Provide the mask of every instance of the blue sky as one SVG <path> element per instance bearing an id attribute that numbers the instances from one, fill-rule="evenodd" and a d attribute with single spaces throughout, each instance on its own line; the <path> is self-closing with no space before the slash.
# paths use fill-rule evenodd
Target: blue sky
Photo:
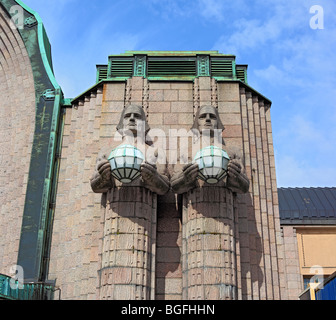
<path id="1" fill-rule="evenodd" d="M 218 50 L 222 53 L 236 55 L 238 64 L 249 64 L 248 79 L 250 85 L 273 102 L 271 111 L 278 187 L 327 187 L 336 186 L 336 109 L 334 99 L 336 93 L 336 2 L 332 0 L 186 0 L 104 0 L 97 1 L 79 0 L 23 0 L 26 4 L 39 13 L 44 23 L 51 43 L 55 75 L 67 98 L 72 98 L 80 94 L 95 83 L 95 64 L 106 64 L 108 55 L 122 53 L 127 50 Z M 314 15 L 309 9 L 314 5 L 319 5 L 323 10 L 324 29 L 312 29 L 309 24 Z"/>

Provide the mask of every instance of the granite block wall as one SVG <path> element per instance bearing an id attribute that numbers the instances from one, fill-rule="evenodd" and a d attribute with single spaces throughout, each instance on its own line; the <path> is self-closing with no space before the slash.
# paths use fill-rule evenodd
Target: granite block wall
<path id="1" fill-rule="evenodd" d="M 238 82 L 219 82 L 209 77 L 201 77 L 189 82 L 167 82 L 150 81 L 141 77 L 135 77 L 123 82 L 107 82 L 87 94 L 78 102 L 66 111 L 61 163 L 51 253 L 49 279 L 57 279 L 56 285 L 62 288 L 62 299 L 101 299 L 101 285 L 98 274 L 102 267 L 102 259 L 104 232 L 104 195 L 93 193 L 90 188 L 89 180 L 94 168 L 97 155 L 102 148 L 111 144 L 122 109 L 131 103 L 142 104 L 151 128 L 158 128 L 168 133 L 170 129 L 190 129 L 192 125 L 197 108 L 207 103 L 217 107 L 225 129 L 223 136 L 228 147 L 235 147 L 242 150 L 246 172 L 250 180 L 250 189 L 248 194 L 235 196 L 235 224 L 232 228 L 234 244 L 236 272 L 234 276 L 237 287 L 237 299 L 287 299 L 287 295 L 284 262 L 283 240 L 280 228 L 270 112 L 270 106 L 265 103 L 263 98 L 248 87 Z M 152 288 L 155 299 L 183 299 L 183 274 L 182 270 L 183 254 L 183 198 L 170 192 L 166 195 L 157 197 L 156 243 L 155 280 Z M 174 155 L 174 146 L 170 145 L 168 160 Z M 171 164 L 168 169 L 174 170 Z M 113 293 L 108 296 L 113 299 Z"/>

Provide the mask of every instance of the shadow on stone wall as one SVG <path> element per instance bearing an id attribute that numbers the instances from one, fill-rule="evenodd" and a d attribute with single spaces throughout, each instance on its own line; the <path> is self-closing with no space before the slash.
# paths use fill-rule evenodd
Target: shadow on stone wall
<path id="1" fill-rule="evenodd" d="M 156 281 L 156 299 L 161 300 L 169 298 L 178 300 L 182 298 L 182 278 L 181 261 L 182 237 L 181 233 L 182 217 L 182 196 L 175 196 L 171 191 L 168 195 L 158 197 L 157 234 L 157 242 Z"/>
<path id="2" fill-rule="evenodd" d="M 253 205 L 252 197 L 250 193 L 237 196 L 237 202 L 239 207 L 238 212 L 239 234 L 240 254 L 242 285 L 242 299 L 259 299 L 261 289 L 264 283 L 264 279 L 265 277 L 264 272 L 260 266 L 264 264 L 263 257 L 264 248 L 263 247 L 262 236 L 258 231 L 256 214 L 258 214 Z"/>
<path id="3" fill-rule="evenodd" d="M 115 233 L 119 234 L 131 232 L 138 233 L 134 228 L 139 227 L 143 232 L 151 235 L 156 240 L 155 285 L 155 299 L 162 300 L 169 298 L 178 300 L 182 298 L 182 225 L 183 195 L 177 196 L 171 192 L 164 196 L 157 196 L 157 222 L 156 235 L 151 234 L 148 210 L 152 209 L 152 196 L 151 192 L 143 188 L 136 187 L 128 188 L 120 188 L 118 192 L 103 194 L 101 203 L 105 210 L 105 220 L 113 217 L 108 215 L 117 215 L 131 222 L 128 227 L 126 222 L 125 226 L 117 230 L 107 230 L 105 225 L 105 233 Z M 234 196 L 235 207 L 235 222 L 236 226 L 234 230 L 236 241 L 239 241 L 239 252 L 238 267 L 241 271 L 241 299 L 259 298 L 265 281 L 264 271 L 260 266 L 264 265 L 263 258 L 264 249 L 262 239 L 257 227 L 258 223 L 255 211 L 250 194 Z M 129 250 L 133 248 L 140 249 L 134 243 L 122 244 L 124 250 Z M 216 214 L 208 212 L 214 219 Z M 219 221 L 224 222 L 221 218 Z"/>

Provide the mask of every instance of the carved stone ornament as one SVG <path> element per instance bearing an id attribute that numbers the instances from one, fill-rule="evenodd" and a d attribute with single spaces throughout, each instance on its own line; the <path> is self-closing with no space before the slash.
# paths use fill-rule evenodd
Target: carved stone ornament
<path id="1" fill-rule="evenodd" d="M 227 175 L 223 176 L 223 180 L 225 177 L 225 186 L 234 192 L 241 193 L 246 193 L 249 188 L 249 180 L 244 172 L 241 157 L 238 152 L 234 152 L 229 150 L 225 150 L 225 144 L 221 135 L 214 135 L 216 129 L 219 133 L 225 129 L 222 123 L 216 108 L 212 106 L 203 106 L 196 112 L 195 120 L 192 129 L 195 135 L 194 142 L 198 141 L 204 134 L 209 135 L 209 143 L 217 145 L 221 145 L 223 150 L 228 153 L 230 160 L 227 166 Z M 199 186 L 198 178 L 200 169 L 198 164 L 190 159 L 189 163 L 183 167 L 182 171 L 175 173 L 171 179 L 171 186 L 173 191 L 178 194 L 186 193 L 190 190 Z M 222 184 L 224 181 L 220 181 L 216 184 Z M 210 146 L 202 146 L 206 148 Z"/>
<path id="2" fill-rule="evenodd" d="M 133 183 L 123 183 L 117 180 L 116 175 L 112 175 L 111 163 L 117 163 L 108 157 L 114 154 L 112 151 L 118 147 L 127 145 L 129 148 L 122 148 L 126 150 L 133 146 L 140 150 L 143 155 L 155 155 L 155 150 L 151 150 L 152 146 L 146 141 L 146 135 L 150 129 L 150 128 L 147 122 L 145 113 L 142 107 L 137 105 L 130 105 L 123 110 L 119 123 L 116 128 L 122 138 L 122 141 L 118 141 L 114 147 L 107 147 L 98 157 L 95 171 L 90 181 L 92 189 L 95 193 L 104 193 L 114 187 L 121 186 L 125 187 L 136 184 L 147 188 L 153 192 L 162 195 L 168 192 L 170 188 L 169 180 L 162 165 L 156 164 L 156 160 L 155 157 L 150 158 L 146 156 L 140 166 L 140 182 L 138 178 Z"/>

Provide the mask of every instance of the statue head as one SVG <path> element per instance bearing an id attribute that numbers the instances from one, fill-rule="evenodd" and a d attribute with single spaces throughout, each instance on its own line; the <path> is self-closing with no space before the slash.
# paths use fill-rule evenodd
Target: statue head
<path id="1" fill-rule="evenodd" d="M 128 133 L 132 133 L 136 137 L 141 131 L 145 136 L 150 129 L 146 117 L 145 113 L 142 107 L 137 105 L 130 105 L 123 109 L 120 119 L 118 126 L 117 124 L 117 129 L 123 136 Z"/>
<path id="2" fill-rule="evenodd" d="M 215 129 L 220 130 L 224 130 L 224 127 L 220 119 L 217 108 L 207 105 L 199 108 L 196 114 L 194 123 L 192 129 L 195 129 L 202 133 L 202 130 L 210 130 L 212 133 Z"/>

